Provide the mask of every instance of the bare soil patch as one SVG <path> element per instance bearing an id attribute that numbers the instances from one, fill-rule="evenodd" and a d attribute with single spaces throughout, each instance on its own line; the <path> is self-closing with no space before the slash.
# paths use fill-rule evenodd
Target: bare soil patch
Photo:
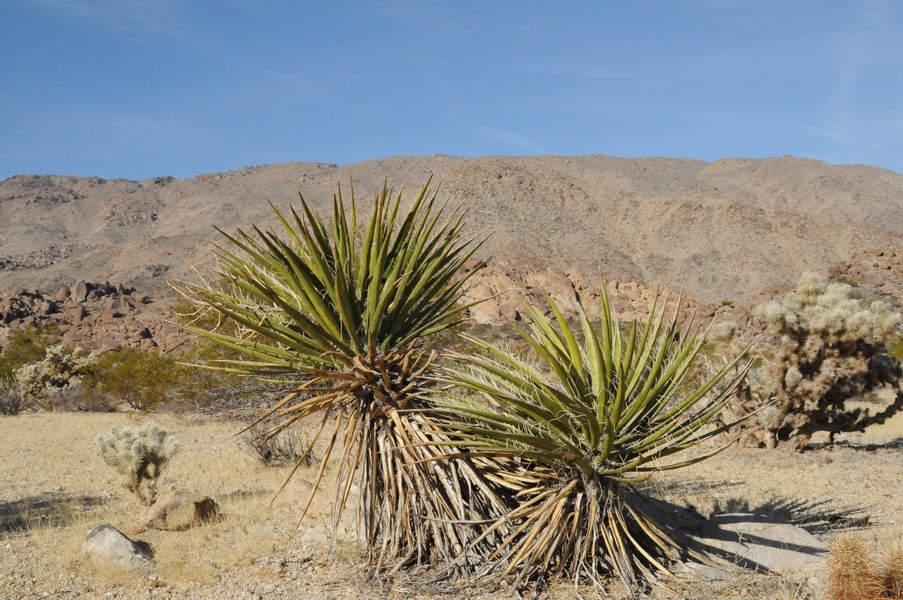
<path id="1" fill-rule="evenodd" d="M 409 578 L 382 584 L 367 582 L 355 566 L 360 549 L 355 540 L 353 516 L 342 522 L 335 548 L 329 548 L 330 505 L 318 499 L 310 516 L 299 525 L 298 519 L 313 469 L 301 468 L 295 481 L 277 496 L 288 469 L 264 466 L 243 449 L 237 422 L 158 414 L 151 416 L 181 442 L 181 449 L 162 476 L 161 490 L 169 486 L 213 497 L 221 506 L 223 518 L 212 524 L 183 532 L 137 531 L 141 506 L 121 485 L 120 476 L 94 455 L 94 438 L 115 426 L 139 426 L 147 418 L 127 413 L 87 414 L 32 413 L 0 419 L 0 597 L 123 598 L 433 598 Z M 747 511 L 778 515 L 828 539 L 852 528 L 876 547 L 903 536 L 903 496 L 898 492 L 903 475 L 903 414 L 866 434 L 848 435 L 832 448 L 817 447 L 806 453 L 731 448 L 705 463 L 654 478 L 647 491 L 664 500 L 696 508 L 701 514 Z M 100 523 L 110 523 L 131 537 L 150 543 L 156 554 L 156 569 L 148 576 L 98 571 L 81 556 L 80 545 L 88 531 Z M 819 584 L 786 580 L 776 576 L 738 571 L 723 581 L 694 581 L 676 595 L 659 588 L 649 593 L 651 598 L 792 598 L 795 591 L 819 598 Z M 480 594 L 464 589 L 440 597 L 475 598 L 510 597 L 504 590 Z M 573 588 L 555 585 L 542 594 L 551 598 L 573 598 Z M 611 584 L 611 598 L 623 595 L 618 583 Z M 579 590 L 586 597 L 602 597 L 596 590 Z"/>

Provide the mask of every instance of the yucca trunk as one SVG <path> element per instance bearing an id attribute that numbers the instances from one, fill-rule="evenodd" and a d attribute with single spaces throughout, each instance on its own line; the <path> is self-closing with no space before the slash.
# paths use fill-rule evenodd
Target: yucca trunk
<path id="1" fill-rule="evenodd" d="M 630 486 L 601 478 L 584 478 L 562 479 L 551 475 L 547 478 L 539 478 L 531 482 L 532 489 L 526 489 L 517 495 L 518 505 L 505 515 L 505 525 L 510 532 L 476 575 L 485 583 L 492 584 L 511 577 L 513 588 L 521 588 L 526 582 L 563 579 L 578 585 L 582 583 L 600 584 L 600 577 L 606 575 L 618 577 L 628 589 L 637 589 L 644 582 L 657 580 L 654 571 L 667 572 L 665 564 L 680 557 L 672 551 L 682 543 L 645 512 L 637 494 Z"/>

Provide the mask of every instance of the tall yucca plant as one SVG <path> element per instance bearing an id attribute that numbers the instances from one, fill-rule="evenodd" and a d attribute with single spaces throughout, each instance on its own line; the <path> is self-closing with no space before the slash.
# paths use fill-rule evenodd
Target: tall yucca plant
<path id="1" fill-rule="evenodd" d="M 546 318 L 536 307 L 525 305 L 532 324 L 518 332 L 537 354 L 535 360 L 477 339 L 470 339 L 483 353 L 454 356 L 456 364 L 445 369 L 444 382 L 456 386 L 437 398 L 453 443 L 470 449 L 473 454 L 497 457 L 510 471 L 504 476 L 516 500 L 507 513 L 488 526 L 484 535 L 495 535 L 500 527 L 508 530 L 477 573 L 487 581 L 499 581 L 513 575 L 515 586 L 547 577 L 565 577 L 575 582 L 599 582 L 599 574 L 614 574 L 633 589 L 643 581 L 654 580 L 654 571 L 667 572 L 667 562 L 682 545 L 649 514 L 649 504 L 632 485 L 650 477 L 657 471 L 680 468 L 705 459 L 720 450 L 721 446 L 687 457 L 680 454 L 726 431 L 732 425 L 710 426 L 745 371 L 723 381 L 738 363 L 732 362 L 706 382 L 687 391 L 687 379 L 705 336 L 687 336 L 678 330 L 677 313 L 668 319 L 657 303 L 644 326 L 633 325 L 625 337 L 603 289 L 601 326 L 598 333 L 581 314 L 581 331 L 574 331 L 552 302 L 555 319 Z"/>
<path id="2" fill-rule="evenodd" d="M 334 199 L 330 226 L 301 196 L 299 210 L 286 215 L 274 209 L 282 231 L 225 234 L 229 244 L 217 248 L 222 286 L 181 285 L 181 291 L 195 302 L 211 307 L 238 325 L 239 334 L 197 329 L 193 330 L 244 355 L 243 359 L 224 362 L 223 370 L 266 377 L 293 375 L 301 383 L 263 417 L 278 421 L 265 435 L 276 435 L 291 423 L 317 413 L 322 415 L 311 446 L 324 435 L 327 443 L 313 487 L 318 488 L 333 450 L 340 447 L 334 516 L 337 521 L 355 481 L 360 482 L 361 514 L 371 563 L 379 567 L 457 556 L 470 542 L 452 522 L 470 519 L 469 510 L 481 510 L 481 499 L 470 492 L 483 484 L 480 475 L 461 461 L 434 461 L 443 451 L 424 444 L 442 433 L 419 409 L 423 406 L 421 395 L 435 357 L 422 340 L 455 324 L 468 307 L 457 302 L 469 274 L 461 275 L 461 268 L 481 244 L 462 236 L 463 209 L 443 210 L 428 180 L 405 211 L 401 206 L 401 193 L 394 198 L 386 187 L 377 195 L 368 220 L 359 229 L 354 194 L 347 209 L 340 190 Z"/>

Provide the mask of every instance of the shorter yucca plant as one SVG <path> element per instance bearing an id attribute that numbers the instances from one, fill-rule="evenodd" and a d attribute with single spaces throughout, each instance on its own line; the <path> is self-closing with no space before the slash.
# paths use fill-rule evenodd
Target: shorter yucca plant
<path id="1" fill-rule="evenodd" d="M 470 340 L 483 354 L 457 354 L 441 380 L 452 386 L 437 399 L 452 441 L 476 456 L 495 457 L 496 464 L 507 465 L 506 472 L 493 475 L 503 480 L 511 494 L 508 512 L 485 529 L 484 537 L 507 531 L 500 543 L 484 556 L 476 578 L 495 583 L 513 577 L 512 586 L 561 576 L 574 582 L 600 582 L 600 575 L 613 574 L 634 589 L 655 578 L 654 571 L 668 572 L 667 564 L 682 544 L 649 514 L 650 499 L 642 497 L 634 485 L 660 471 L 692 465 L 724 449 L 721 443 L 687 457 L 682 453 L 727 431 L 734 424 L 715 426 L 712 422 L 746 371 L 736 368 L 739 357 L 697 387 L 689 381 L 695 358 L 704 343 L 705 335 L 688 335 L 678 330 L 677 314 L 667 318 L 657 299 L 646 325 L 633 325 L 625 337 L 604 293 L 598 333 L 582 313 L 580 329 L 574 330 L 552 302 L 553 320 L 533 306 L 525 305 L 532 324 L 519 332 L 536 354 L 531 358 L 477 339 Z"/>

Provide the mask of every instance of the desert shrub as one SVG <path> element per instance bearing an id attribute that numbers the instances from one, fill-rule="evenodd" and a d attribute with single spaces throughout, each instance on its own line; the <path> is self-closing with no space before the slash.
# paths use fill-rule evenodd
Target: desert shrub
<path id="1" fill-rule="evenodd" d="M 9 335 L 8 342 L 0 355 L 0 378 L 12 376 L 14 371 L 25 365 L 39 362 L 45 358 L 47 348 L 60 343 L 60 333 L 55 324 L 44 324 L 36 326 L 30 323 L 24 330 L 13 331 Z"/>
<path id="2" fill-rule="evenodd" d="M 848 285 L 851 287 L 858 287 L 858 282 L 846 275 L 841 274 L 834 277 L 836 282 Z"/>
<path id="3" fill-rule="evenodd" d="M 731 429 L 733 422 L 714 428 L 711 423 L 743 376 L 743 369 L 730 376 L 740 357 L 700 384 L 682 392 L 684 381 L 691 373 L 706 336 L 679 331 L 676 316 L 667 319 L 658 300 L 645 325 L 632 324 L 628 334 L 623 335 L 603 284 L 601 333 L 594 329 L 583 314 L 580 329 L 572 328 L 550 300 L 555 319 L 546 318 L 537 307 L 527 306 L 531 325 L 520 333 L 535 352 L 530 356 L 471 337 L 483 353 L 454 355 L 456 362 L 446 368 L 442 382 L 454 386 L 436 398 L 452 445 L 465 448 L 473 457 L 495 457 L 504 468 L 493 475 L 506 481 L 511 498 L 508 511 L 485 528 L 484 537 L 504 527 L 506 534 L 486 555 L 476 557 L 478 578 L 497 583 L 511 575 L 514 590 L 531 581 L 561 577 L 574 582 L 600 582 L 600 575 L 614 574 L 633 591 L 656 578 L 651 571 L 667 572 L 667 562 L 680 559 L 682 545 L 649 511 L 650 502 L 638 494 L 633 485 L 660 471 L 695 464 L 720 450 L 719 446 L 689 456 L 680 454 Z"/>
<path id="4" fill-rule="evenodd" d="M 96 439 L 96 454 L 107 464 L 125 476 L 124 487 L 134 494 L 146 505 L 152 505 L 156 497 L 156 484 L 163 468 L 179 449 L 177 440 L 168 436 L 168 432 L 153 422 L 148 422 L 134 433 L 128 426 L 122 429 L 112 426 L 108 435 L 99 435 Z"/>
<path id="5" fill-rule="evenodd" d="M 225 371 L 220 368 L 226 362 L 240 359 L 243 355 L 226 347 L 201 339 L 195 343 L 187 353 L 180 357 L 173 389 L 172 398 L 178 408 L 194 411 L 221 417 L 234 416 L 240 417 L 250 408 L 269 407 L 275 398 L 284 396 L 286 385 Z M 280 379 L 276 377 L 267 379 Z"/>
<path id="6" fill-rule="evenodd" d="M 95 363 L 98 356 L 81 348 L 68 348 L 57 345 L 47 347 L 43 360 L 22 366 L 15 371 L 14 375 L 22 390 L 29 398 L 44 408 L 53 408 L 55 396 L 61 392 L 78 386 L 84 376 Z"/>
<path id="7" fill-rule="evenodd" d="M 310 441 L 309 437 L 305 434 L 300 423 L 296 423 L 280 431 L 275 435 L 266 433 L 273 428 L 271 422 L 263 421 L 252 425 L 242 432 L 242 440 L 244 448 L 255 458 L 266 466 L 276 466 L 301 463 L 305 466 L 312 466 L 316 461 L 313 452 L 308 452 Z"/>
<path id="8" fill-rule="evenodd" d="M 117 402 L 124 402 L 133 409 L 143 411 L 150 410 L 171 399 L 175 393 L 179 377 L 182 373 L 173 358 L 156 352 L 143 352 L 134 348 L 122 348 L 101 354 L 85 373 L 82 382 L 89 407 L 111 405 Z"/>
<path id="9" fill-rule="evenodd" d="M 855 297 L 851 286 L 841 283 L 829 283 L 812 273 L 804 274 L 796 288 L 779 301 L 769 302 L 756 308 L 755 313 L 768 323 L 778 340 L 767 373 L 759 373 L 761 384 L 756 395 L 747 389 L 745 398 L 740 399 L 752 408 L 773 401 L 773 405 L 760 412 L 753 423 L 762 442 L 770 447 L 795 437 L 797 449 L 803 449 L 815 431 L 826 431 L 831 442 L 838 432 L 862 431 L 871 424 L 881 423 L 903 408 L 903 394 L 898 387 L 903 372 L 900 362 L 886 351 L 885 342 L 901 318 L 879 302 L 867 304 Z M 882 411 L 872 414 L 868 408 L 853 408 L 846 405 L 847 401 L 860 398 L 882 387 L 897 388 L 896 400 Z"/>
<path id="10" fill-rule="evenodd" d="M 11 376 L 0 377 L 0 414 L 5 415 L 17 415 L 25 409 L 29 404 L 28 398 L 21 388 L 20 384 Z"/>
<path id="11" fill-rule="evenodd" d="M 316 492 L 334 448 L 339 448 L 338 480 L 346 482 L 335 491 L 336 520 L 347 501 L 353 484 L 358 481 L 362 531 L 373 570 L 432 560 L 451 562 L 468 546 L 454 522 L 470 520 L 470 509 L 478 500 L 467 496 L 483 482 L 462 483 L 465 467 L 456 462 L 434 461 L 444 450 L 422 444 L 435 435 L 435 426 L 423 412 L 422 393 L 436 359 L 426 340 L 458 323 L 468 306 L 457 303 L 469 275 L 458 274 L 478 246 L 461 234 L 462 210 L 445 211 L 428 181 L 405 210 L 386 187 L 376 196 L 370 215 L 359 227 L 353 194 L 348 212 L 340 191 L 334 198 L 330 225 L 301 197 L 299 210 L 285 216 L 276 210 L 281 232 L 226 235 L 228 245 L 218 249 L 219 285 L 184 285 L 179 289 L 198 306 L 207 307 L 235 326 L 232 330 L 193 325 L 190 329 L 243 355 L 217 363 L 227 372 L 301 380 L 267 415 L 280 418 L 263 435 L 276 435 L 292 423 L 316 414 L 321 425 L 311 437 L 311 446 L 323 435 L 328 442 L 313 487 Z"/>
<path id="12" fill-rule="evenodd" d="M 880 586 L 885 597 L 897 600 L 903 599 L 903 541 L 898 539 L 883 548 L 879 553 L 878 562 L 879 566 L 877 573 Z"/>
<path id="13" fill-rule="evenodd" d="M 285 394 L 286 384 L 279 381 L 290 377 L 283 376 L 269 377 L 265 380 L 241 375 L 222 368 L 226 364 L 243 359 L 245 355 L 231 347 L 201 337 L 194 342 L 189 350 L 179 358 L 178 375 L 174 383 L 174 407 L 208 414 L 212 416 L 243 419 L 249 411 L 260 413 L 257 409 L 270 407 Z M 200 329 L 233 336 L 241 336 L 240 328 L 234 320 L 226 319 L 219 313 L 181 298 L 173 308 L 182 326 L 189 329 Z M 213 284 L 222 288 L 230 285 L 224 279 Z"/>

